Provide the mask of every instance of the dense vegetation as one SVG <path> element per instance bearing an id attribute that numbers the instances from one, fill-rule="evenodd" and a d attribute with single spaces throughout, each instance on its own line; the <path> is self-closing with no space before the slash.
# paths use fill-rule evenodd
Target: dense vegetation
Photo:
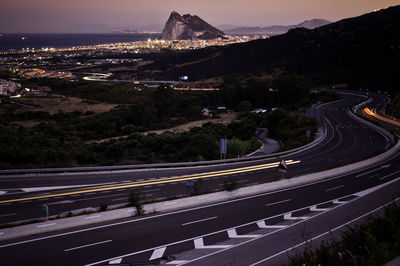
<path id="1" fill-rule="evenodd" d="M 281 141 L 283 149 L 287 149 L 306 143 L 305 130 L 316 131 L 317 122 L 305 117 L 305 108 L 312 103 L 337 99 L 338 95 L 328 92 L 316 94 L 309 93 L 309 82 L 304 78 L 290 74 L 284 74 L 272 82 L 250 80 L 243 86 L 232 78 L 225 81 L 220 92 L 207 93 L 185 92 L 177 92 L 166 86 L 155 88 L 140 88 L 130 84 L 117 84 L 39 80 L 30 80 L 28 86 L 47 84 L 58 94 L 83 98 L 88 102 L 99 102 L 118 103 L 117 107 L 108 112 L 97 114 L 89 112 L 58 113 L 51 115 L 45 112 L 36 112 L 29 109 L 25 112 L 14 113 L 12 109 L 0 116 L 0 168 L 31 167 L 50 167 L 92 165 L 189 161 L 219 159 L 219 138 L 228 138 L 228 158 L 242 156 L 256 150 L 260 144 L 252 138 L 258 127 L 269 128 L 270 136 Z M 213 124 L 209 123 L 186 132 L 178 134 L 168 132 L 158 135 L 141 133 L 149 130 L 166 128 L 189 121 L 202 119 L 201 109 L 207 106 L 214 109 L 218 106 L 225 106 L 229 109 L 242 112 L 236 121 L 228 125 Z M 278 111 L 256 114 L 247 112 L 258 107 L 268 108 L 277 107 Z M 39 123 L 29 129 L 15 124 L 19 121 L 35 121 Z M 113 139 L 101 142 L 92 141 L 121 136 L 128 136 L 123 139 Z M 219 113 L 214 113 L 217 118 Z"/>
<path id="2" fill-rule="evenodd" d="M 346 265 L 366 265 L 375 266 L 382 265 L 400 256 L 400 208 L 393 203 L 386 209 L 384 217 L 377 217 L 371 218 L 368 222 L 349 229 L 344 233 L 340 242 L 332 241 L 322 244 L 321 247 L 314 249 L 308 245 L 303 252 L 294 256 L 290 257 L 290 265 L 297 266 L 308 265 L 306 266 L 328 265 L 333 265 L 337 266 Z"/>

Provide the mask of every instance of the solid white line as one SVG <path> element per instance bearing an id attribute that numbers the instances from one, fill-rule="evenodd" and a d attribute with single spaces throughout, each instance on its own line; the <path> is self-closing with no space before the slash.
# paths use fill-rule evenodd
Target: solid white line
<path id="1" fill-rule="evenodd" d="M 155 249 L 152 254 L 149 260 L 151 261 L 152 260 L 158 259 L 163 257 L 163 255 L 166 249 L 166 247 L 162 247 L 164 248 Z"/>
<path id="2" fill-rule="evenodd" d="M 194 245 L 195 249 L 223 249 L 231 247 L 233 245 L 213 245 L 205 246 L 204 243 L 203 238 L 199 238 L 194 240 Z"/>
<path id="3" fill-rule="evenodd" d="M 348 225 L 371 214 L 381 209 L 386 207 L 387 205 L 392 204 L 393 200 L 392 202 L 388 203 L 373 210 L 354 219 L 350 221 L 340 225 L 333 229 L 321 234 L 314 237 L 309 240 L 308 240 L 277 253 L 266 258 L 255 263 L 251 264 L 251 266 L 257 265 L 261 263 L 265 262 L 275 257 L 288 252 L 311 241 L 313 241 L 321 237 Z M 398 202 L 398 198 L 394 200 Z"/>
<path id="4" fill-rule="evenodd" d="M 335 187 L 325 190 L 327 192 L 334 190 L 339 189 L 344 187 L 344 185 L 340 185 L 340 186 Z"/>
<path id="5" fill-rule="evenodd" d="M 264 205 L 266 206 L 278 205 L 277 204 L 288 202 L 292 200 L 291 199 L 288 199 L 284 200 L 272 203 L 268 204 Z"/>
<path id="6" fill-rule="evenodd" d="M 91 216 L 85 217 L 85 220 L 97 218 L 101 217 L 101 215 L 95 215 Z"/>
<path id="7" fill-rule="evenodd" d="M 292 217 L 292 213 L 289 213 L 284 215 L 284 220 L 304 220 L 310 217 Z"/>
<path id="8" fill-rule="evenodd" d="M 117 258 L 119 259 L 116 259 L 109 261 L 109 264 L 120 264 L 122 260 L 122 258 Z"/>
<path id="9" fill-rule="evenodd" d="M 310 207 L 310 211 L 316 211 L 321 212 L 331 210 L 328 208 L 317 208 L 317 206 L 315 205 Z"/>
<path id="10" fill-rule="evenodd" d="M 260 236 L 262 235 L 238 235 L 236 229 L 231 229 L 227 231 L 229 239 L 230 238 L 255 238 Z"/>
<path id="11" fill-rule="evenodd" d="M 37 228 L 41 228 L 48 227 L 56 225 L 56 223 L 48 223 L 50 224 L 46 224 L 38 225 Z"/>
<path id="12" fill-rule="evenodd" d="M 11 214 L 6 214 L 0 215 L 0 217 L 4 217 L 13 216 L 17 215 L 17 213 L 9 213 Z"/>
<path id="13" fill-rule="evenodd" d="M 83 248 L 92 246 L 97 245 L 98 245 L 110 242 L 113 240 L 105 240 L 107 241 L 103 241 L 90 244 L 85 245 L 72 248 L 64 250 L 66 252 L 74 250 Z"/>
<path id="14" fill-rule="evenodd" d="M 192 224 L 201 222 L 211 220 L 219 218 L 216 216 L 214 217 L 212 217 L 203 219 L 190 222 L 184 223 L 181 225 L 184 226 Z"/>
<path id="15" fill-rule="evenodd" d="M 331 202 L 334 204 L 344 204 L 348 202 L 346 201 L 341 201 L 337 199 L 336 199 Z"/>
<path id="16" fill-rule="evenodd" d="M 285 225 L 266 225 L 265 221 L 259 221 L 258 223 L 257 221 L 257 226 L 261 229 L 281 229 L 289 226 Z"/>

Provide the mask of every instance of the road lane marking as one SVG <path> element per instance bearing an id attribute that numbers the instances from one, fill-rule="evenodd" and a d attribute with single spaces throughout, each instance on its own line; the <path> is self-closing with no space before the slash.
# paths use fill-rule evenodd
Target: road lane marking
<path id="1" fill-rule="evenodd" d="M 8 213 L 10 214 L 6 214 L 0 215 L 0 217 L 5 217 L 14 216 L 18 214 L 16 213 Z"/>
<path id="2" fill-rule="evenodd" d="M 0 235 L 4 235 L 4 232 L 0 232 Z"/>
<path id="3" fill-rule="evenodd" d="M 203 238 L 197 238 L 199 239 L 195 239 L 194 242 L 195 249 L 223 249 L 228 248 L 233 246 L 231 245 L 215 245 L 205 246 L 204 243 Z"/>
<path id="4" fill-rule="evenodd" d="M 107 198 L 112 197 L 126 195 L 122 193 L 119 194 L 116 194 L 104 196 L 100 196 L 96 197 L 86 198 L 74 200 L 75 202 L 84 201 L 96 199 Z"/>
<path id="5" fill-rule="evenodd" d="M 112 241 L 113 240 L 107 240 L 103 241 L 90 244 L 80 246 L 64 250 L 66 252 L 79 249 L 92 246 L 97 245 L 108 243 Z"/>
<path id="6" fill-rule="evenodd" d="M 53 197 L 72 195 L 80 193 L 101 192 L 99 191 L 115 190 L 125 188 L 144 187 L 146 188 L 156 184 L 169 183 L 180 181 L 184 181 L 200 179 L 208 178 L 216 176 L 221 176 L 230 175 L 236 173 L 244 173 L 263 169 L 274 168 L 278 167 L 279 162 L 274 162 L 276 163 L 271 163 L 253 166 L 232 169 L 198 174 L 188 175 L 181 177 L 175 177 L 161 178 L 140 182 L 136 182 L 120 184 L 106 185 L 94 187 L 85 188 L 85 190 L 70 192 L 58 193 L 60 194 L 46 195 L 35 196 L 24 198 L 19 198 L 7 200 L 0 201 L 0 203 L 20 202 L 20 201 Z M 288 160 L 286 165 L 290 165 L 300 163 L 301 161 Z"/>
<path id="7" fill-rule="evenodd" d="M 376 175 L 369 176 L 368 179 L 371 179 L 379 176 L 381 174 L 374 174 Z"/>
<path id="8" fill-rule="evenodd" d="M 166 248 L 167 247 L 162 247 L 164 248 L 159 248 L 154 250 L 149 260 L 152 261 L 150 260 L 154 260 L 162 258 L 165 252 Z"/>
<path id="9" fill-rule="evenodd" d="M 291 199 L 288 199 L 280 201 L 267 204 L 264 206 L 271 206 L 287 202 L 291 201 Z"/>
<path id="10" fill-rule="evenodd" d="M 400 173 L 400 171 L 395 171 L 397 172 L 394 172 L 390 174 L 380 178 L 380 180 L 382 180 L 394 175 Z"/>
<path id="11" fill-rule="evenodd" d="M 256 238 L 262 235 L 255 235 L 257 234 L 249 235 L 238 235 L 236 229 L 231 229 L 227 231 L 228 235 L 228 237 L 232 239 L 241 238 Z"/>
<path id="12" fill-rule="evenodd" d="M 334 204 L 344 204 L 348 202 L 344 201 L 341 201 L 338 199 L 336 199 L 331 202 Z"/>
<path id="13" fill-rule="evenodd" d="M 286 225 L 266 225 L 265 221 L 259 221 L 258 223 L 257 221 L 257 226 L 261 229 L 280 229 L 285 228 L 288 226 Z"/>
<path id="14" fill-rule="evenodd" d="M 150 190 L 146 190 L 140 191 L 144 193 L 159 191 L 162 189 L 152 189 Z"/>
<path id="15" fill-rule="evenodd" d="M 392 202 L 386 204 L 360 216 L 352 220 L 342 224 L 332 229 L 305 241 L 286 249 L 279 252 L 255 263 L 251 264 L 251 266 L 257 265 L 265 262 L 273 258 L 286 253 L 305 244 L 315 240 L 329 234 L 353 223 L 380 210 L 384 208 L 390 204 L 394 201 L 390 201 Z M 394 200 L 398 202 L 398 198 Z"/>
<path id="16" fill-rule="evenodd" d="M 208 218 L 198 220 L 185 223 L 182 224 L 182 226 L 184 226 L 192 224 L 199 223 L 205 221 L 216 219 L 219 217 L 215 216 L 214 217 L 210 217 Z"/>
<path id="17" fill-rule="evenodd" d="M 302 216 L 297 217 L 293 217 L 291 212 L 289 213 L 284 215 L 284 220 L 304 220 L 310 218 L 308 217 L 300 217 Z"/>
<path id="18" fill-rule="evenodd" d="M 116 259 L 109 261 L 109 264 L 120 264 L 122 260 L 122 258 L 117 258 L 119 259 Z"/>
<path id="19" fill-rule="evenodd" d="M 43 228 L 53 226 L 57 224 L 55 223 L 50 223 L 46 224 L 38 225 L 37 228 Z"/>
<path id="20" fill-rule="evenodd" d="M 342 188 L 345 186 L 343 185 L 342 185 L 328 189 L 324 190 L 327 192 Z"/>
<path id="21" fill-rule="evenodd" d="M 391 166 L 391 164 L 386 164 L 388 165 L 384 165 L 378 168 L 371 170 L 355 176 L 356 177 L 360 177 L 368 174 L 382 169 L 387 168 Z"/>
<path id="22" fill-rule="evenodd" d="M 327 211 L 331 209 L 327 208 L 317 208 L 317 206 L 315 205 L 310 207 L 310 211 L 321 212 Z"/>
<path id="23" fill-rule="evenodd" d="M 115 199 L 110 200 L 113 201 L 119 201 L 126 200 L 127 202 L 127 198 L 117 198 Z"/>

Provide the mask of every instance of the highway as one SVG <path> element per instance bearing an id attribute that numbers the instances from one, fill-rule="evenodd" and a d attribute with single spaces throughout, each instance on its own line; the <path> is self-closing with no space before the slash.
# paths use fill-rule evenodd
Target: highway
<path id="1" fill-rule="evenodd" d="M 287 261 L 286 250 L 308 238 L 316 237 L 347 222 L 363 216 L 396 198 L 400 191 L 400 183 L 397 179 L 400 175 L 400 157 L 397 155 L 373 166 L 351 173 L 310 184 L 191 209 L 159 214 L 154 214 L 38 235 L 0 242 L 0 258 L 5 265 L 75 265 L 121 263 L 129 265 L 149 265 L 150 260 L 155 263 L 161 259 L 168 263 L 195 265 L 247 265 L 258 262 L 263 265 L 274 265 L 278 262 Z M 99 203 L 96 197 L 109 196 L 109 200 L 125 196 L 130 186 L 137 185 L 143 186 L 142 191 L 153 189 L 158 196 L 174 195 L 187 192 L 178 177 L 169 184 L 169 178 L 181 175 L 199 174 L 209 189 L 220 188 L 221 181 L 230 174 L 247 185 L 277 178 L 277 167 L 270 168 L 269 161 L 280 161 L 276 159 L 217 166 L 175 169 L 128 171 L 117 174 L 113 173 L 42 175 L 15 176 L 14 182 L 7 182 L 12 177 L 2 176 L 0 181 L 16 191 L 1 195 L 1 214 L 23 211 L 29 212 L 29 208 L 36 208 L 42 202 L 60 202 L 69 200 L 74 202 L 55 204 L 51 206 L 63 211 L 68 203 L 75 208 Z M 289 166 L 291 176 L 327 169 L 361 160 L 381 152 L 390 146 L 390 139 L 350 118 L 347 111 L 359 101 L 357 97 L 348 96 L 345 100 L 323 106 L 327 130 L 326 140 L 311 149 L 284 158 L 296 162 Z M 118 182 L 110 187 L 100 188 L 98 192 L 79 192 L 83 189 L 69 189 L 69 195 L 59 196 L 65 190 L 53 191 L 36 199 L 22 200 L 34 194 L 25 192 L 17 193 L 18 186 L 38 187 L 44 180 L 48 186 Z M 377 187 L 375 191 L 364 191 L 388 182 L 393 182 L 384 187 Z M 126 188 L 120 188 L 125 178 L 131 178 Z M 139 177 L 144 178 L 145 183 L 132 183 Z M 373 108 L 381 100 L 377 99 L 368 108 Z M 204 174 L 211 171 L 223 171 L 218 173 Z M 261 169 L 255 167 L 262 164 Z M 244 167 L 250 168 L 237 170 Z"/>
<path id="2" fill-rule="evenodd" d="M 220 165 L 161 169 L 132 170 L 86 173 L 57 173 L 41 174 L 5 175 L 0 176 L 0 212 L 4 215 L 0 215 L 0 223 L 4 223 L 21 220 L 42 217 L 41 204 L 49 205 L 50 215 L 54 215 L 88 207 L 98 207 L 104 203 L 108 205 L 123 204 L 128 202 L 128 193 L 131 188 L 138 188 L 147 200 L 164 200 L 170 198 L 190 196 L 190 191 L 186 185 L 188 181 L 198 182 L 198 193 L 212 192 L 223 189 L 224 181 L 232 177 L 240 186 L 258 184 L 263 182 L 277 180 L 280 176 L 276 168 L 281 158 L 268 159 Z M 361 101 L 360 97 L 346 95 L 344 100 L 328 104 L 321 107 L 324 117 L 323 122 L 326 128 L 326 137 L 321 143 L 307 150 L 283 157 L 286 161 L 292 160 L 293 164 L 289 163 L 288 177 L 292 177 L 324 170 L 359 161 L 380 153 L 391 146 L 389 138 L 349 117 L 348 112 L 352 106 Z M 382 102 L 383 98 L 377 97 L 376 101 L 371 104 L 371 108 Z"/>

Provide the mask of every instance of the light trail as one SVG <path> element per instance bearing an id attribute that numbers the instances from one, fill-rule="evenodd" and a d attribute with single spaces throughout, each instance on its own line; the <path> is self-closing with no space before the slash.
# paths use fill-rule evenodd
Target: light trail
<path id="1" fill-rule="evenodd" d="M 261 165 L 239 168 L 228 170 L 217 171 L 199 174 L 195 174 L 175 177 L 162 178 L 150 180 L 142 181 L 138 181 L 120 184 L 107 185 L 91 187 L 80 190 L 69 192 L 63 192 L 45 195 L 34 196 L 22 198 L 18 198 L 0 201 L 0 204 L 5 203 L 10 203 L 31 200 L 39 199 L 73 195 L 85 193 L 105 191 L 139 187 L 159 184 L 163 184 L 175 182 L 186 181 L 198 179 L 202 179 L 214 177 L 219 176 L 229 175 L 254 171 L 278 167 L 281 162 L 270 163 Z M 286 163 L 287 165 L 291 165 L 300 163 L 301 161 L 288 160 Z"/>
<path id="2" fill-rule="evenodd" d="M 364 112 L 369 115 L 374 117 L 378 119 L 392 124 L 398 126 L 400 126 L 400 122 L 390 119 L 386 117 L 384 117 L 375 113 L 368 108 L 364 108 Z"/>

